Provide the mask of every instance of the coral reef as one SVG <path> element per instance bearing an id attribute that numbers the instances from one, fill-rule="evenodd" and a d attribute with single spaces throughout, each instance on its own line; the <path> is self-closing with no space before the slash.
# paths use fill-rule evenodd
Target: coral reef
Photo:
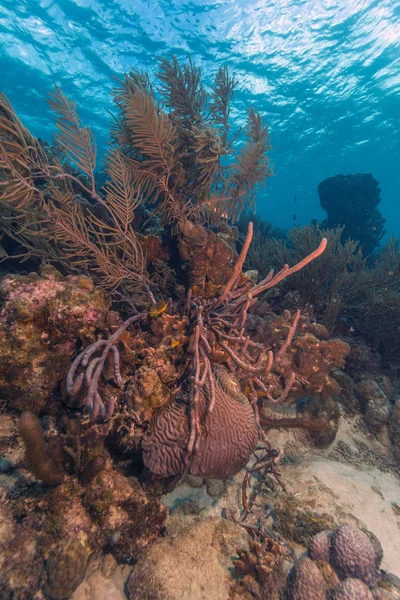
<path id="1" fill-rule="evenodd" d="M 314 422 L 314 428 L 311 424 L 308 431 L 308 436 L 313 445 L 320 448 L 326 447 L 332 443 L 336 436 L 339 425 L 340 412 L 337 402 L 331 397 L 322 398 L 318 396 L 313 396 L 309 402 L 301 407 L 299 413 L 312 424 Z M 316 427 L 318 421 L 325 424 L 321 429 Z"/>
<path id="2" fill-rule="evenodd" d="M 268 238 L 262 246 L 266 268 L 260 271 L 261 276 L 266 275 L 269 269 L 285 263 L 295 262 L 316 246 L 323 237 L 328 239 L 327 250 L 319 261 L 311 263 L 304 269 L 283 283 L 280 290 L 280 306 L 292 310 L 307 306 L 310 313 L 326 326 L 331 334 L 355 333 L 371 346 L 378 350 L 385 365 L 398 360 L 400 347 L 395 333 L 399 324 L 400 304 L 399 282 L 400 264 L 400 255 L 398 242 L 393 238 L 389 239 L 369 265 L 354 240 L 350 239 L 342 243 L 343 227 L 335 229 L 323 229 L 315 225 L 295 228 L 289 231 L 287 240 L 279 238 Z M 256 268 L 249 261 L 248 268 Z"/>
<path id="3" fill-rule="evenodd" d="M 364 418 L 368 428 L 384 445 L 388 445 L 388 427 L 387 427 L 392 410 L 391 404 L 386 395 L 376 381 L 368 378 L 360 381 L 356 387 L 356 393 L 359 399 L 362 410 L 364 414 Z"/>
<path id="4" fill-rule="evenodd" d="M 188 222 L 182 227 L 178 240 L 178 248 L 183 271 L 185 271 L 189 287 L 196 296 L 200 295 L 204 297 L 215 297 L 222 287 L 228 280 L 231 275 L 237 255 L 231 240 L 227 234 L 216 233 L 201 226 L 196 226 Z M 224 269 L 219 268 L 224 264 Z"/>
<path id="5" fill-rule="evenodd" d="M 65 376 L 65 371 L 79 344 L 93 341 L 97 329 L 105 326 L 108 303 L 101 290 L 93 287 L 93 282 L 87 278 L 76 276 L 64 278 L 52 267 L 46 266 L 42 268 L 40 277 L 34 273 L 27 276 L 8 275 L 1 280 L 0 288 L 0 396 L 7 405 L 18 410 L 29 410 L 37 414 L 52 411 L 56 402 L 55 393 L 58 384 Z"/>
<path id="6" fill-rule="evenodd" d="M 312 560 L 317 561 L 322 561 L 329 562 L 331 553 L 331 542 L 332 532 L 328 530 L 323 530 L 314 536 L 308 550 L 310 556 Z"/>
<path id="7" fill-rule="evenodd" d="M 105 186 L 99 189 L 95 178 L 96 160 L 96 144 L 91 131 L 82 126 L 74 104 L 58 87 L 50 94 L 49 105 L 56 117 L 56 148 L 51 152 L 22 125 L 4 94 L 0 99 L 0 221 L 3 231 L 30 255 L 59 263 L 70 272 L 84 271 L 119 298 L 131 300 L 136 293 L 152 298 L 151 286 L 155 290 L 171 267 L 159 255 L 150 261 L 149 244 L 144 227 L 138 233 L 133 226 L 135 211 L 146 206 L 160 215 L 163 224 L 173 225 L 174 234 L 202 223 L 216 223 L 229 219 L 236 220 L 244 209 L 254 208 L 254 196 L 258 187 L 271 173 L 267 154 L 270 148 L 267 128 L 253 108 L 249 110 L 244 144 L 239 145 L 230 131 L 229 108 L 236 82 L 225 67 L 218 70 L 210 93 L 201 82 L 201 72 L 190 60 L 182 67 L 174 57 L 160 61 L 157 96 L 147 74 L 134 70 L 125 76 L 113 93 L 117 112 L 107 159 Z M 228 261 L 229 248 L 221 239 L 216 242 L 215 256 L 222 252 L 222 260 Z M 213 267 L 222 262 L 217 255 L 215 262 L 209 254 Z M 227 155 L 232 159 L 222 164 L 221 157 Z M 201 269 L 205 265 L 199 251 Z M 209 235 L 200 229 L 200 237 Z M 224 271 L 216 268 L 213 275 Z"/>
<path id="8" fill-rule="evenodd" d="M 400 461 L 400 400 L 397 400 L 394 407 L 391 417 L 389 427 L 389 434 L 391 441 L 393 445 L 393 451 L 396 458 Z"/>
<path id="9" fill-rule="evenodd" d="M 189 349 L 195 356 L 191 366 L 192 374 L 188 392 L 190 413 L 187 434 L 184 428 L 188 419 L 184 403 L 177 401 L 171 408 L 167 407 L 154 417 L 149 435 L 144 441 L 144 452 L 145 462 L 154 472 L 164 475 L 182 473 L 185 466 L 190 474 L 223 478 L 236 472 L 246 464 L 251 453 L 255 448 L 260 429 L 257 405 L 257 388 L 273 403 L 284 402 L 296 379 L 294 371 L 287 377 L 284 389 L 278 398 L 272 398 L 263 379 L 273 368 L 274 363 L 279 364 L 294 337 L 300 313 L 297 313 L 284 341 L 274 356 L 272 350 L 267 351 L 263 344 L 256 343 L 244 335 L 248 311 L 251 305 L 255 305 L 259 294 L 272 287 L 319 256 L 326 249 L 324 240 L 316 250 L 292 268 L 284 267 L 275 277 L 272 272 L 262 282 L 249 286 L 246 282 L 240 286 L 241 269 L 251 242 L 253 229 L 250 222 L 248 233 L 240 255 L 231 276 L 218 297 L 205 303 L 191 302 L 191 292 L 187 300 L 188 311 L 193 320 L 193 329 Z M 249 387 L 253 412 L 242 393 L 235 379 L 245 378 Z M 231 372 L 230 377 L 220 368 L 217 372 L 213 364 L 218 361 L 227 363 Z M 217 443 L 225 429 L 228 443 Z M 200 425 L 204 421 L 207 433 L 203 436 Z M 239 410 L 239 420 L 232 416 Z M 231 464 L 229 472 L 225 465 Z M 215 467 L 208 466 L 209 460 Z M 234 350 L 231 341 L 236 342 Z M 241 448 L 239 457 L 237 447 Z"/>
<path id="10" fill-rule="evenodd" d="M 215 384 L 215 407 L 212 414 L 206 412 L 206 400 L 202 394 L 199 399 L 199 413 L 207 415 L 202 423 L 207 434 L 201 437 L 195 453 L 188 466 L 188 472 L 192 475 L 200 475 L 212 478 L 227 479 L 236 473 L 247 464 L 250 455 L 257 445 L 258 433 L 254 412 L 245 395 L 241 393 L 239 386 L 223 367 L 217 367 L 213 373 Z M 150 429 L 146 433 L 142 443 L 144 464 L 153 472 L 163 476 L 182 474 L 186 463 L 187 447 L 189 436 L 189 426 L 186 404 L 178 399 L 174 404 L 163 410 L 153 418 Z"/>
<path id="11" fill-rule="evenodd" d="M 293 495 L 287 494 L 281 497 L 274 508 L 274 529 L 286 539 L 292 540 L 307 547 L 311 542 L 314 536 L 325 532 L 334 526 L 334 522 L 333 518 L 326 514 L 321 515 L 300 504 Z M 318 556 L 318 560 L 325 560 L 325 559 Z"/>
<path id="12" fill-rule="evenodd" d="M 10 474 L 6 477 L 2 474 L 0 522 L 0 596 L 7 598 L 31 598 L 42 584 L 43 564 L 50 571 L 48 584 L 52 590 L 48 595 L 58 599 L 74 578 L 67 576 L 61 572 L 63 568 L 76 569 L 76 577 L 83 568 L 83 557 L 75 566 L 69 562 L 74 560 L 74 550 L 82 543 L 88 554 L 95 554 L 107 549 L 119 560 L 130 562 L 136 560 L 146 546 L 162 532 L 168 511 L 151 492 L 146 492 L 134 477 L 127 478 L 117 471 L 104 446 L 104 433 L 74 419 L 61 418 L 63 433 L 59 434 L 49 418 L 41 419 L 48 423 L 45 442 L 36 417 L 23 415 L 21 420 L 24 428 L 27 419 L 29 436 L 32 428 L 30 422 L 39 429 L 36 435 L 40 435 L 40 445 L 45 444 L 45 459 L 56 458 L 56 453 L 49 455 L 48 450 L 56 442 L 62 441 L 64 450 L 63 475 L 62 481 L 57 480 L 58 485 L 49 487 L 35 481 L 24 467 L 22 441 L 14 434 L 22 425 L 12 422 L 9 426 L 13 442 L 13 454 L 20 458 L 12 461 Z M 40 451 L 38 456 L 32 456 L 33 468 L 28 463 L 28 468 L 42 480 L 47 481 L 48 470 L 38 472 L 36 464 L 40 459 Z M 61 540 L 67 546 L 66 555 L 59 545 Z M 12 465 L 16 462 L 18 470 Z"/>
<path id="13" fill-rule="evenodd" d="M 233 559 L 235 575 L 241 579 L 235 587 L 232 597 L 245 598 L 247 592 L 251 598 L 255 598 L 259 600 L 279 600 L 279 592 L 282 582 L 282 564 L 285 558 L 286 550 L 284 546 L 271 538 L 266 538 L 260 541 L 253 539 L 249 541 L 249 550 L 238 550 L 238 559 Z"/>
<path id="14" fill-rule="evenodd" d="M 379 566 L 382 559 L 382 549 L 374 536 L 368 532 L 364 532 L 354 525 L 343 525 L 333 531 L 325 530 L 315 535 L 308 547 L 309 557 L 302 557 L 294 566 L 288 577 L 285 591 L 287 600 L 295 599 L 299 600 L 316 597 L 321 598 L 331 598 L 337 600 L 356 600 L 363 598 L 370 600 L 385 597 L 385 587 L 383 573 L 379 571 Z M 371 535 L 377 549 L 376 550 L 370 540 Z M 397 597 L 389 593 L 388 598 Z"/>
<path id="15" fill-rule="evenodd" d="M 370 267 L 352 240 L 341 243 L 343 228 L 324 232 L 315 226 L 293 230 L 287 240 L 270 226 L 249 218 L 258 185 L 270 175 L 268 129 L 251 108 L 243 135 L 229 131 L 229 104 L 236 83 L 225 68 L 218 72 L 210 92 L 202 86 L 200 72 L 190 60 L 182 67 L 175 58 L 161 61 L 156 89 L 145 74 L 133 71 L 121 80 L 113 95 L 118 113 L 112 131 L 104 185 L 95 180 L 96 150 L 93 134 L 80 123 L 75 106 L 57 87 L 49 102 L 57 118 L 56 144 L 51 147 L 32 137 L 19 120 L 3 95 L 0 99 L 0 222 L 8 246 L 32 261 L 52 262 L 41 267 L 40 275 L 7 275 L 0 283 L 0 391 L 10 430 L 0 447 L 16 450 L 12 461 L 1 462 L 7 484 L 0 488 L 0 594 L 9 600 L 45 595 L 55 599 L 68 598 L 85 578 L 94 580 L 86 565 L 107 553 L 111 561 L 131 564 L 127 593 L 136 600 L 203 596 L 211 600 L 245 598 L 311 600 L 355 595 L 352 586 L 375 593 L 384 578 L 379 569 L 382 553 L 373 537 L 347 524 L 337 529 L 333 517 L 305 506 L 286 490 L 281 459 L 292 460 L 333 443 L 339 425 L 340 402 L 353 414 L 363 410 L 368 428 L 398 451 L 400 423 L 394 369 L 387 377 L 376 354 L 360 341 L 361 330 L 367 328 L 369 340 L 392 357 L 399 347 L 387 317 L 378 310 L 386 305 L 395 324 L 399 289 L 391 273 L 398 273 L 400 253 L 392 241 Z M 183 499 L 167 521 L 168 509 L 159 499 L 170 496 L 182 475 L 197 496 Z M 222 495 L 228 519 L 205 518 L 201 506 L 206 500 L 216 508 Z M 296 561 L 285 586 L 285 577 L 295 558 L 287 540 L 309 547 L 309 556 Z M 289 432 L 283 453 L 271 443 L 280 428 L 305 430 L 307 434 Z M 233 486 L 241 494 L 242 508 L 239 520 L 230 505 Z M 336 326 L 346 341 L 330 337 Z M 371 323 L 372 310 L 379 313 L 379 324 Z"/>
<path id="16" fill-rule="evenodd" d="M 184 304 L 187 319 L 182 321 L 188 354 L 179 390 L 174 400 L 154 414 L 150 427 L 145 433 L 143 444 L 144 463 L 156 474 L 164 477 L 185 472 L 215 478 L 225 478 L 235 473 L 246 464 L 261 432 L 258 413 L 258 396 L 265 396 L 270 403 L 283 403 L 296 381 L 296 374 L 285 361 L 285 355 L 294 337 L 300 316 L 299 310 L 281 339 L 272 340 L 275 353 L 246 335 L 246 323 L 249 309 L 257 304 L 257 296 L 269 289 L 319 256 L 325 249 L 325 240 L 308 256 L 291 268 L 286 266 L 274 276 L 272 272 L 259 284 L 250 284 L 240 273 L 252 238 L 252 224 L 250 223 L 247 237 L 230 277 L 217 296 L 210 299 L 194 296 L 194 290 L 190 289 Z M 75 359 L 67 376 L 67 392 L 72 399 L 79 393 L 84 381 L 87 389 L 86 403 L 93 422 L 99 417 L 107 420 L 112 416 L 113 408 L 107 410 L 97 389 L 108 353 L 112 350 L 114 357 L 114 377 L 118 385 L 122 384 L 119 366 L 119 352 L 114 343 L 130 325 L 161 316 L 165 324 L 159 327 L 152 326 L 153 343 L 159 343 L 174 323 L 173 315 L 168 316 L 166 302 L 148 312 L 136 314 L 120 325 L 108 340 L 101 340 L 89 346 Z M 335 357 L 332 361 L 330 348 L 322 348 L 316 352 L 323 364 L 330 368 L 333 362 L 347 353 L 347 346 L 332 341 Z M 284 387 L 275 399 L 271 395 L 270 377 L 277 379 L 273 365 L 287 366 L 279 375 L 285 379 Z M 248 390 L 249 401 L 240 388 L 240 381 Z M 180 346 L 183 340 L 178 337 L 170 346 Z M 318 340 L 308 341 L 308 346 L 319 346 Z M 286 326 L 290 315 L 285 315 Z"/>

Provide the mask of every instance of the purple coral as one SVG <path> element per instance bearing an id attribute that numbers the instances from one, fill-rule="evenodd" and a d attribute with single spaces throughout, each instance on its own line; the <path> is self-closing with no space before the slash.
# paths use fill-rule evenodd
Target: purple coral
<path id="1" fill-rule="evenodd" d="M 315 563 L 309 557 L 301 557 L 291 570 L 288 577 L 285 593 L 285 600 L 326 600 L 327 596 L 326 591 L 326 585 L 323 576 Z"/>
<path id="2" fill-rule="evenodd" d="M 369 589 L 361 580 L 352 578 L 348 578 L 339 585 L 335 592 L 333 596 L 333 600 L 374 600 L 374 597 Z"/>
<path id="3" fill-rule="evenodd" d="M 66 382 L 67 392 L 69 397 L 74 397 L 80 391 L 84 382 L 87 387 L 86 407 L 93 422 L 99 417 L 109 421 L 114 411 L 114 405 L 113 401 L 109 401 L 107 408 L 104 404 L 98 390 L 100 379 L 108 356 L 111 352 L 113 359 L 115 381 L 120 388 L 122 385 L 122 379 L 120 371 L 120 360 L 119 351 L 116 344 L 123 331 L 132 324 L 146 317 L 147 313 L 142 313 L 132 317 L 127 320 L 106 340 L 99 340 L 89 346 L 76 357 L 71 366 L 67 376 Z M 78 368 L 83 368 L 80 374 L 76 375 Z M 95 355 L 101 350 L 100 356 Z"/>
<path id="4" fill-rule="evenodd" d="M 331 545 L 332 531 L 324 530 L 314 536 L 314 537 L 309 548 L 309 553 L 312 560 L 317 561 L 321 561 L 330 562 L 331 549 Z"/>
<path id="5" fill-rule="evenodd" d="M 360 579 L 368 585 L 372 585 L 378 574 L 376 553 L 367 535 L 361 531 L 358 527 L 350 525 L 345 525 L 338 528 L 334 533 L 332 539 L 331 562 L 332 565 L 342 579 L 352 577 Z"/>

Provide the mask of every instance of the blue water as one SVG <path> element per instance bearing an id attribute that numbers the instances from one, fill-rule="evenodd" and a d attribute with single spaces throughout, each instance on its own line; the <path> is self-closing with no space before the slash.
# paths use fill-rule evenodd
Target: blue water
<path id="1" fill-rule="evenodd" d="M 293 226 L 293 213 L 297 215 L 297 224 L 306 224 L 313 218 L 321 219 L 326 216 L 318 204 L 317 185 L 322 179 L 340 173 L 371 172 L 381 185 L 382 199 L 380 209 L 387 221 L 386 229 L 400 236 L 400 0 L 199 0 L 193 1 L 91 0 L 0 0 L 0 86 L 10 98 L 18 114 L 35 135 L 50 140 L 53 131 L 51 118 L 45 100 L 54 80 L 76 102 L 83 121 L 94 130 L 101 154 L 106 144 L 109 120 L 106 108 L 112 108 L 110 93 L 113 75 L 120 75 L 132 66 L 155 72 L 158 57 L 174 54 L 183 59 L 190 52 L 195 62 L 203 68 L 206 81 L 220 65 L 227 63 L 241 84 L 235 97 L 232 116 L 241 125 L 248 105 L 254 105 L 269 123 L 273 150 L 271 154 L 275 175 L 257 197 L 258 212 L 282 227 Z"/>

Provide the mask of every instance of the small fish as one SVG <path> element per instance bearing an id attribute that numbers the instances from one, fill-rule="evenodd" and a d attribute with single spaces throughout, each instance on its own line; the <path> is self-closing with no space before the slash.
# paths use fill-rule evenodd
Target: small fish
<path id="1" fill-rule="evenodd" d="M 295 214 L 293 214 L 293 220 L 296 221 L 297 219 L 297 215 Z"/>
<path id="2" fill-rule="evenodd" d="M 294 200 L 293 200 L 295 204 L 297 200 L 297 191 L 294 196 Z"/>
<path id="3" fill-rule="evenodd" d="M 154 318 L 157 317 L 163 313 L 166 309 L 168 305 L 166 301 L 162 300 L 157 303 L 150 309 L 148 314 L 150 318 Z"/>

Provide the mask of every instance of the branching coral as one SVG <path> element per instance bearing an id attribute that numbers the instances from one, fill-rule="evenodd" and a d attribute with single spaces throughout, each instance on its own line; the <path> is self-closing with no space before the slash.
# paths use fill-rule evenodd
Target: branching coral
<path id="1" fill-rule="evenodd" d="M 250 539 L 249 546 L 249 550 L 238 550 L 238 559 L 234 559 L 234 571 L 236 576 L 241 578 L 240 583 L 236 585 L 237 597 L 247 597 L 245 592 L 249 592 L 249 597 L 259 600 L 278 600 L 279 596 L 279 586 L 282 568 L 282 564 L 286 556 L 286 548 L 272 538 L 263 536 L 258 539 Z"/>
<path id="2" fill-rule="evenodd" d="M 86 271 L 105 287 L 125 295 L 134 288 L 146 286 L 146 279 L 144 258 L 137 236 L 132 227 L 133 210 L 140 199 L 135 192 L 122 155 L 117 149 L 112 150 L 108 158 L 109 179 L 105 187 L 105 196 L 97 192 L 94 176 L 96 155 L 94 142 L 89 130 L 81 126 L 74 103 L 67 99 L 57 87 L 51 97 L 50 105 L 58 116 L 59 143 L 64 151 L 67 163 L 63 164 L 55 156 L 46 152 L 41 142 L 33 138 L 27 129 L 23 127 L 4 95 L 0 97 L 0 224 L 3 230 L 23 248 L 26 254 L 57 262 L 70 271 L 79 272 Z M 91 199 L 91 203 L 83 204 L 75 193 L 74 184 Z M 79 178 L 69 172 L 68 163 L 74 164 L 85 177 Z M 100 219 L 96 213 L 96 206 L 104 207 L 105 219 Z"/>
<path id="3" fill-rule="evenodd" d="M 222 217 L 236 220 L 244 209 L 254 206 L 254 195 L 257 188 L 271 173 L 268 164 L 267 152 L 270 148 L 267 128 L 262 124 L 261 117 L 251 108 L 249 112 L 246 130 L 246 142 L 238 152 L 233 152 L 231 145 L 234 140 L 229 140 L 229 106 L 236 83 L 226 68 L 220 69 L 216 75 L 210 100 L 201 81 L 201 71 L 190 61 L 181 68 L 175 56 L 169 62 L 166 58 L 160 62 L 159 78 L 161 82 L 160 94 L 168 113 L 164 112 L 157 100 L 153 89 L 140 73 L 133 71 L 120 82 L 120 86 L 115 92 L 115 101 L 120 113 L 113 133 L 126 158 L 136 186 L 161 213 L 164 219 L 179 229 L 187 219 L 193 222 L 219 221 Z M 226 154 L 224 165 L 221 160 Z"/>
<path id="4" fill-rule="evenodd" d="M 269 269 L 285 262 L 296 261 L 310 252 L 325 236 L 328 240 L 328 249 L 320 261 L 311 264 L 306 268 L 285 282 L 283 293 L 293 291 L 299 294 L 302 305 L 311 305 L 324 324 L 330 329 L 335 323 L 338 316 L 343 313 L 345 305 L 351 303 L 354 298 L 362 289 L 366 289 L 370 283 L 369 278 L 365 277 L 366 264 L 361 254 L 357 249 L 357 243 L 351 240 L 341 243 L 342 228 L 331 230 L 322 230 L 315 225 L 292 229 L 289 233 L 288 241 L 271 237 L 265 240 L 262 250 L 261 255 L 255 263 L 249 263 L 250 268 L 260 268 L 263 275 L 266 263 Z"/>

